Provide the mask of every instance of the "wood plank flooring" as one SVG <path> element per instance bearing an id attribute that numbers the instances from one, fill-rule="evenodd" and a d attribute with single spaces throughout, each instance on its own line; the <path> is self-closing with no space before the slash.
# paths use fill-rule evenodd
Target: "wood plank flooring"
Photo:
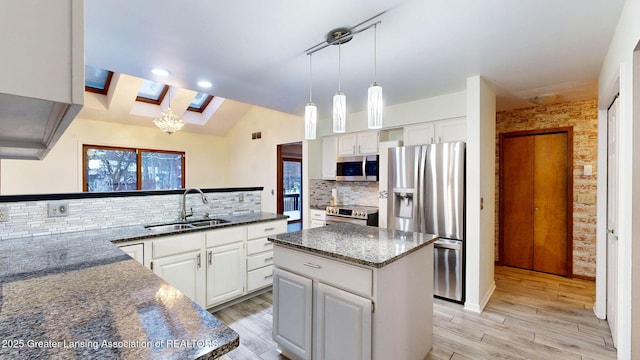
<path id="1" fill-rule="evenodd" d="M 433 349 L 426 359 L 464 360 L 469 359 L 539 359 L 544 360 L 567 359 L 616 359 L 616 354 L 607 322 L 596 318 L 592 310 L 595 293 L 595 282 L 573 279 L 508 267 L 495 267 L 496 292 L 481 314 L 464 311 L 463 306 L 436 299 L 434 303 L 434 328 Z M 269 292 L 214 313 L 220 319 L 240 334 L 241 343 L 239 348 L 227 354 L 227 359 L 233 360 L 256 359 L 286 359 L 277 352 L 275 343 L 271 338 L 272 296 Z"/>

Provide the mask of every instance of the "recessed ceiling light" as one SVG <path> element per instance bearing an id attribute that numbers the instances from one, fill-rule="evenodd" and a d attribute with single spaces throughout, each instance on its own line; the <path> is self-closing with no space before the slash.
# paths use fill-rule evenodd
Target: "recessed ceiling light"
<path id="1" fill-rule="evenodd" d="M 154 75 L 161 76 L 166 76 L 170 75 L 170 72 L 167 70 L 159 68 L 155 68 L 151 70 Z"/>
<path id="2" fill-rule="evenodd" d="M 212 87 L 212 83 L 208 81 L 203 81 L 205 80 L 198 82 L 197 85 L 202 88 L 210 88 Z"/>

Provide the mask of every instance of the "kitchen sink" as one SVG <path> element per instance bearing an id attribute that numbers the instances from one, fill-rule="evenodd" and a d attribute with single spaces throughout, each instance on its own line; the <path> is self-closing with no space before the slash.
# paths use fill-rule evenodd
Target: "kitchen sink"
<path id="1" fill-rule="evenodd" d="M 190 223 L 190 225 L 192 225 L 196 227 L 205 227 L 218 225 L 226 223 L 230 222 L 229 221 L 221 219 L 209 219 L 207 220 L 203 220 L 195 222 Z"/>
<path id="2" fill-rule="evenodd" d="M 185 224 L 180 223 L 176 224 L 165 224 L 159 225 L 145 226 L 148 230 L 160 232 L 175 231 L 179 230 L 192 229 L 196 227 L 191 224 Z"/>

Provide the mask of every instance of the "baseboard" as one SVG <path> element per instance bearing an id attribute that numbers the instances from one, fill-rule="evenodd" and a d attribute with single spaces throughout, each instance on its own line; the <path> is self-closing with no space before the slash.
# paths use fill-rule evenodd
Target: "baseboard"
<path id="1" fill-rule="evenodd" d="M 571 278 L 585 280 L 591 281 L 595 281 L 595 277 L 589 276 L 579 275 L 573 274 L 571 277 Z"/>
<path id="2" fill-rule="evenodd" d="M 495 282 L 494 281 L 492 285 L 485 295 L 480 303 L 481 304 L 473 304 L 465 303 L 464 307 L 464 311 L 465 310 L 477 313 L 481 313 L 489 301 L 494 292 L 496 288 Z"/>
<path id="3" fill-rule="evenodd" d="M 267 287 L 253 291 L 253 292 L 246 294 L 238 298 L 233 299 L 223 303 L 207 309 L 208 312 L 213 313 L 231 306 L 247 300 L 248 299 L 262 294 L 272 290 L 272 286 L 267 286 Z"/>

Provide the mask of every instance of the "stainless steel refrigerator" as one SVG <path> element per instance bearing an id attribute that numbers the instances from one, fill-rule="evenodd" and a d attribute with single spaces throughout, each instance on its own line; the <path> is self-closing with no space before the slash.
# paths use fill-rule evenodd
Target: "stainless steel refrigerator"
<path id="1" fill-rule="evenodd" d="M 461 303 L 464 299 L 464 276 L 465 182 L 465 142 L 460 142 L 444 143 L 390 148 L 388 160 L 388 194 L 387 227 L 393 229 L 437 234 L 440 238 L 434 245 L 434 296 Z"/>

